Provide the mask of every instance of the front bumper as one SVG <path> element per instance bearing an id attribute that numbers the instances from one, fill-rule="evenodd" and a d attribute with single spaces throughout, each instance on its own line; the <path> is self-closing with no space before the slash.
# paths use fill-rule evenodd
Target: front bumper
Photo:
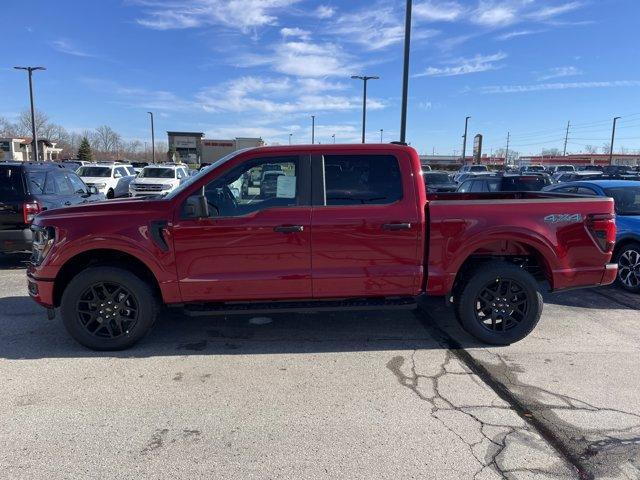
<path id="1" fill-rule="evenodd" d="M 0 230 L 0 252 L 4 253 L 26 251 L 31 251 L 33 237 L 30 228 L 15 230 Z"/>
<path id="2" fill-rule="evenodd" d="M 54 281 L 47 279 L 39 279 L 28 273 L 27 276 L 28 292 L 31 298 L 39 304 L 47 308 L 55 308 L 54 295 Z"/>

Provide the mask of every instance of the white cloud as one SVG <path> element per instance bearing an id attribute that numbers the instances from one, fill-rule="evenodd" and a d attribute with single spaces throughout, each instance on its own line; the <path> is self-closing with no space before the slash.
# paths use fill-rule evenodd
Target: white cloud
<path id="1" fill-rule="evenodd" d="M 413 6 L 413 11 L 414 17 L 417 21 L 421 20 L 431 22 L 452 22 L 461 18 L 464 12 L 463 7 L 457 2 L 453 1 L 435 2 L 430 0 L 418 3 Z"/>
<path id="2" fill-rule="evenodd" d="M 296 37 L 307 41 L 310 37 L 310 31 L 306 30 L 296 27 L 293 28 L 287 27 L 280 29 L 280 34 L 285 38 L 292 37 Z"/>
<path id="3" fill-rule="evenodd" d="M 518 20 L 518 10 L 516 5 L 508 3 L 497 4 L 496 3 L 482 1 L 470 18 L 473 23 L 487 27 L 499 27 L 508 25 L 514 23 Z"/>
<path id="4" fill-rule="evenodd" d="M 428 76 L 455 76 L 482 72 L 496 69 L 502 67 L 496 63 L 508 57 L 505 53 L 500 52 L 492 55 L 479 55 L 469 58 L 461 58 L 447 62 L 445 66 L 439 67 L 428 67 L 424 72 L 414 75 L 415 77 Z"/>
<path id="5" fill-rule="evenodd" d="M 539 10 L 532 12 L 528 17 L 538 20 L 546 20 L 575 10 L 583 6 L 583 2 L 576 1 L 572 1 L 564 4 L 553 6 L 544 7 Z"/>
<path id="6" fill-rule="evenodd" d="M 531 35 L 534 34 L 543 33 L 545 30 L 518 30 L 514 31 L 508 32 L 497 37 L 496 38 L 503 41 L 518 37 Z"/>
<path id="7" fill-rule="evenodd" d="M 335 84 L 315 79 L 292 79 L 288 77 L 272 78 L 262 78 L 246 76 L 201 90 L 197 96 L 198 101 L 207 112 L 253 112 L 278 117 L 289 114 L 294 115 L 332 111 L 345 111 L 361 108 L 361 98 L 337 94 L 331 91 Z M 385 107 L 384 103 L 374 98 L 368 101 L 368 109 L 379 109 Z M 343 85 L 337 84 L 338 89 L 342 89 Z"/>
<path id="8" fill-rule="evenodd" d="M 137 20 L 139 24 L 148 28 L 160 30 L 194 28 L 213 25 L 223 25 L 245 31 L 257 27 L 277 24 L 277 14 L 300 0 L 173 0 L 169 1 L 157 0 L 136 0 L 146 8 L 145 15 Z"/>
<path id="9" fill-rule="evenodd" d="M 95 57 L 95 55 L 89 53 L 73 45 L 69 40 L 63 39 L 58 39 L 51 43 L 52 47 L 59 52 L 74 56 L 81 57 Z"/>
<path id="10" fill-rule="evenodd" d="M 357 63 L 353 62 L 350 56 L 346 54 L 338 44 L 332 43 L 314 43 L 307 41 L 286 41 L 270 45 L 271 54 L 251 54 L 240 57 L 237 63 L 238 66 L 270 66 L 273 70 L 283 74 L 304 77 L 344 76 L 350 73 L 350 69 L 357 67 Z"/>
<path id="11" fill-rule="evenodd" d="M 325 5 L 321 5 L 316 8 L 314 12 L 314 16 L 321 19 L 325 19 L 333 17 L 336 11 L 336 9 L 330 6 Z"/>
<path id="12" fill-rule="evenodd" d="M 516 93 L 556 90 L 575 89 L 609 88 L 622 87 L 640 87 L 640 80 L 620 80 L 618 81 L 602 81 L 555 83 L 546 83 L 523 85 L 503 85 L 482 87 L 479 89 L 480 93 L 487 94 Z"/>
<path id="13" fill-rule="evenodd" d="M 358 44 L 368 50 L 380 50 L 400 42 L 404 39 L 404 25 L 392 7 L 373 6 L 368 9 L 342 15 L 331 26 L 330 33 L 342 36 L 345 41 Z"/>
<path id="14" fill-rule="evenodd" d="M 547 73 L 538 77 L 538 80 L 543 81 L 562 77 L 582 75 L 584 73 L 577 68 L 573 66 L 564 66 L 550 69 Z"/>

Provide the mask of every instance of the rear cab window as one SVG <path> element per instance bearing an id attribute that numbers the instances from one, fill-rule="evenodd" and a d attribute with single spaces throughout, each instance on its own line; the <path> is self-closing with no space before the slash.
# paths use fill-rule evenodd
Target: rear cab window
<path id="1" fill-rule="evenodd" d="M 402 179 L 398 161 L 394 155 L 361 154 L 357 155 L 324 155 L 324 168 L 326 195 L 326 205 L 367 205 L 395 203 L 403 198 Z"/>

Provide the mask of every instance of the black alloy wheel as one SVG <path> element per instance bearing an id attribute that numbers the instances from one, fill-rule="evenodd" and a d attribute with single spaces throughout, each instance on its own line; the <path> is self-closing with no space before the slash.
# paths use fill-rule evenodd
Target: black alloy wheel
<path id="1" fill-rule="evenodd" d="M 129 333 L 135 325 L 138 319 L 138 303 L 134 295 L 124 286 L 114 282 L 100 282 L 90 286 L 81 294 L 77 304 L 77 310 L 78 320 L 88 333 L 97 337 L 114 339 Z"/>

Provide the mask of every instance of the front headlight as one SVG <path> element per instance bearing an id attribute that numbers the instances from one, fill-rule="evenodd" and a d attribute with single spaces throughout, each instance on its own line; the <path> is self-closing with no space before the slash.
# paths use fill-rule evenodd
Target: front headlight
<path id="1" fill-rule="evenodd" d="M 93 185 L 95 186 L 95 187 L 99 189 L 102 189 L 106 187 L 106 183 L 97 183 Z"/>
<path id="2" fill-rule="evenodd" d="M 33 233 L 33 238 L 31 263 L 37 266 L 41 264 L 47 256 L 55 242 L 55 229 L 52 227 L 44 227 L 32 225 L 31 229 Z"/>

